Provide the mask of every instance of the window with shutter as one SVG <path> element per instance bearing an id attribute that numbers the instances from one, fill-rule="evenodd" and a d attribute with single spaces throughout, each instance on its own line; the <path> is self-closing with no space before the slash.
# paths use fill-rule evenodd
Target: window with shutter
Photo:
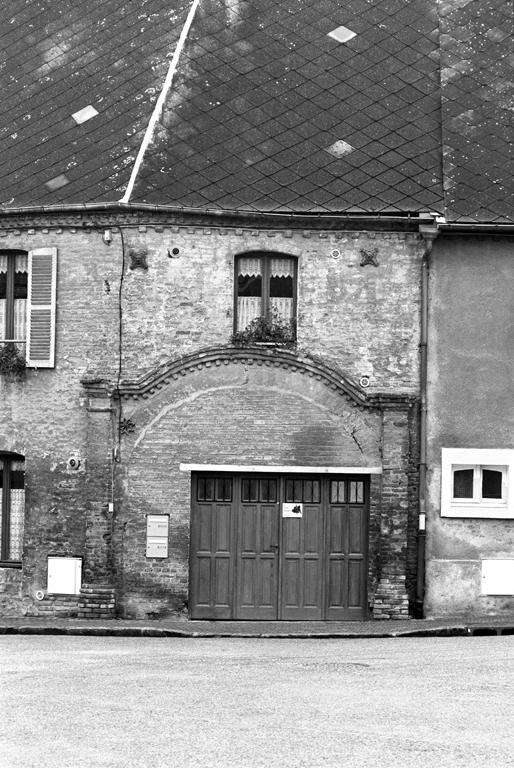
<path id="1" fill-rule="evenodd" d="M 28 259 L 29 278 L 28 283 L 27 332 L 27 365 L 33 367 L 54 367 L 55 353 L 56 280 L 57 260 L 57 248 L 43 248 L 29 252 Z"/>

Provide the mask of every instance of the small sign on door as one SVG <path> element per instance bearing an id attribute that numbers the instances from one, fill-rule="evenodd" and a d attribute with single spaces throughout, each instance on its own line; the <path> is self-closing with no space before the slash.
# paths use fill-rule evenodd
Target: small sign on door
<path id="1" fill-rule="evenodd" d="M 303 504 L 299 503 L 282 503 L 282 518 L 303 518 Z"/>

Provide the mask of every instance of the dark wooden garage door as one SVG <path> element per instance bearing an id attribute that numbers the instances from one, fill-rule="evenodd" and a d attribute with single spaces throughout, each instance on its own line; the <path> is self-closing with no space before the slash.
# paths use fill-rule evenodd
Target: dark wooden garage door
<path id="1" fill-rule="evenodd" d="M 292 477 L 272 475 L 231 476 L 193 475 L 192 497 L 190 605 L 192 618 L 266 620 L 363 619 L 366 607 L 368 480 L 362 477 Z"/>

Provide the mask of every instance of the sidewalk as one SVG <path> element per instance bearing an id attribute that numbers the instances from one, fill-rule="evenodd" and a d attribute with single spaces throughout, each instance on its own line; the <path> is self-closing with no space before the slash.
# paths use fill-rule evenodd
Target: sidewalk
<path id="1" fill-rule="evenodd" d="M 228 637 L 251 638 L 351 638 L 436 637 L 499 635 L 514 635 L 514 614 L 513 617 L 473 619 L 454 618 L 415 620 L 382 620 L 361 622 L 287 621 L 197 621 L 168 619 L 148 620 L 128 620 L 122 619 L 100 620 L 36 618 L 0 618 L 0 634 L 117 636 L 134 637 L 174 637 L 215 638 Z"/>

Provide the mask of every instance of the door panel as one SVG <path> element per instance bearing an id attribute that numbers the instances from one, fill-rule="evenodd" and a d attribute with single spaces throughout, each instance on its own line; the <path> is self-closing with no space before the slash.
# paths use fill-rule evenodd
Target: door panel
<path id="1" fill-rule="evenodd" d="M 282 585 L 281 618 L 285 620 L 314 619 L 322 619 L 322 570 L 323 526 L 322 509 L 321 505 L 303 504 L 302 518 L 282 518 L 282 544 L 280 556 L 282 572 Z M 298 494 L 302 491 L 294 491 Z"/>
<path id="2" fill-rule="evenodd" d="M 350 499 L 361 503 L 351 504 L 329 504 L 327 520 L 328 524 L 327 537 L 327 597 L 326 620 L 362 620 L 365 616 L 366 608 L 367 546 L 367 506 L 365 498 L 363 481 L 351 481 L 346 483 L 346 487 L 343 491 L 331 492 L 331 498 Z"/>
<path id="3" fill-rule="evenodd" d="M 232 608 L 231 573 L 232 561 L 230 542 L 232 523 L 232 506 L 213 502 L 193 505 L 191 549 L 191 618 L 230 618 Z"/>
<path id="4" fill-rule="evenodd" d="M 277 566 L 278 534 L 278 504 L 247 504 L 241 503 L 242 509 L 237 517 L 236 590 L 235 619 L 276 619 L 278 600 L 278 570 Z"/>

